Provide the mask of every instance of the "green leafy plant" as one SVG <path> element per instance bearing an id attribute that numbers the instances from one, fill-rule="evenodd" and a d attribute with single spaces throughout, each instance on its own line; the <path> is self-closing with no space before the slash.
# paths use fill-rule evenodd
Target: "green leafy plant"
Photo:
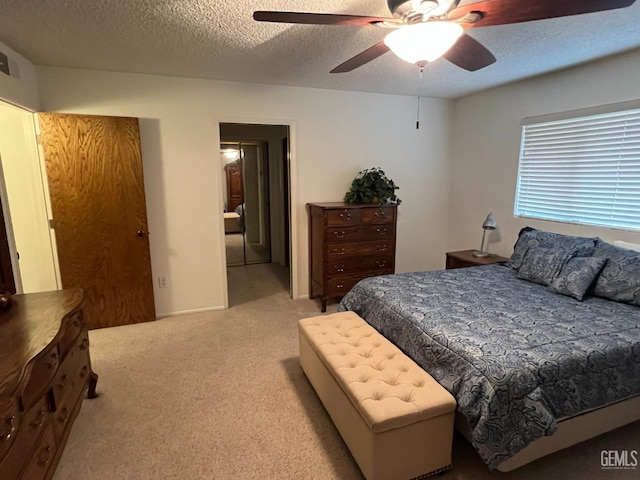
<path id="1" fill-rule="evenodd" d="M 344 199 L 345 203 L 353 203 L 357 204 L 368 203 L 376 203 L 380 204 L 391 203 L 400 204 L 401 200 L 396 196 L 396 192 L 399 188 L 392 180 L 388 178 L 380 166 L 360 171 L 353 181 L 350 188 L 346 193 Z"/>

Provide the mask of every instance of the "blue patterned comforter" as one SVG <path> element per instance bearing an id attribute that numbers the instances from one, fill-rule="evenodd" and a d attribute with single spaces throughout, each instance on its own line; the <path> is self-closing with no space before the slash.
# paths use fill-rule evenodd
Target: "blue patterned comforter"
<path id="1" fill-rule="evenodd" d="M 459 411 L 467 418 L 472 430 L 472 443 L 487 465 L 494 468 L 537 438 L 554 433 L 559 419 L 640 394 L 640 308 L 590 296 L 582 302 L 550 291 L 547 287 L 516 278 L 513 270 L 500 264 L 462 269 L 390 275 L 370 278 L 359 282 L 342 300 L 339 309 L 356 312 L 402 350 L 456 397 Z"/>

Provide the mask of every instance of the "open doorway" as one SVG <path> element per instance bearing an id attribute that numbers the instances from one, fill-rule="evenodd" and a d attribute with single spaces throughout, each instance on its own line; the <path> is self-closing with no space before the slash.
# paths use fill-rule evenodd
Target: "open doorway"
<path id="1" fill-rule="evenodd" d="M 268 147 L 267 142 L 240 142 L 221 142 L 221 157 L 224 174 L 223 187 L 225 191 L 223 197 L 225 199 L 224 216 L 226 261 L 228 267 L 271 262 L 270 213 L 269 190 Z"/>
<path id="2" fill-rule="evenodd" d="M 240 298 L 236 292 L 242 289 L 243 279 L 247 275 L 263 275 L 268 271 L 276 284 L 265 286 L 265 291 L 277 288 L 291 294 L 290 248 L 289 127 L 285 125 L 276 125 L 220 123 L 220 167 L 222 171 L 223 187 L 225 238 L 225 248 L 227 263 L 227 275 L 230 306 L 237 304 Z M 249 300 L 251 295 L 260 295 L 260 292 L 245 292 L 241 300 Z"/>

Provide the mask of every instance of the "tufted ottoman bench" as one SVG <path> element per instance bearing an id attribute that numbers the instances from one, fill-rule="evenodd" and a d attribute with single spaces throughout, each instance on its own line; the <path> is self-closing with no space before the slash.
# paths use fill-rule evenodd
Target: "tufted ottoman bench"
<path id="1" fill-rule="evenodd" d="M 299 323 L 300 364 L 367 480 L 408 479 L 438 473 L 450 467 L 454 417 L 456 405 L 455 399 L 429 375 L 353 311 L 302 319 Z"/>

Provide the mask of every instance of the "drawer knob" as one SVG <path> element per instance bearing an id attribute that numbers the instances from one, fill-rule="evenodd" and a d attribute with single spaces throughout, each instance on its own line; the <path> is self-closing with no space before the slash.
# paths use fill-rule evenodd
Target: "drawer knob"
<path id="1" fill-rule="evenodd" d="M 345 253 L 345 248 L 339 248 L 341 249 L 336 248 L 332 251 L 338 255 L 344 255 Z"/>
<path id="2" fill-rule="evenodd" d="M 68 380 L 68 376 L 69 375 L 65 374 L 60 378 L 60 381 L 57 386 L 60 389 L 64 389 L 65 385 L 66 386 Z"/>
<path id="3" fill-rule="evenodd" d="M 383 235 L 387 233 L 387 228 L 377 228 L 376 230 L 379 234 Z"/>
<path id="4" fill-rule="evenodd" d="M 351 216 L 351 214 L 347 212 L 348 213 L 340 213 L 339 216 L 343 219 L 349 220 Z"/>
<path id="5" fill-rule="evenodd" d="M 386 261 L 376 261 L 376 265 L 379 267 L 384 267 L 386 265 Z"/>
<path id="6" fill-rule="evenodd" d="M 385 252 L 387 249 L 388 248 L 387 245 L 377 245 L 377 250 L 381 252 Z"/>
<path id="7" fill-rule="evenodd" d="M 337 272 L 341 272 L 341 273 L 345 271 L 345 269 L 344 265 L 340 266 L 335 266 L 335 268 Z"/>
<path id="8" fill-rule="evenodd" d="M 345 236 L 346 232 L 344 231 L 337 232 L 337 231 L 333 234 L 338 238 L 343 238 Z"/>
<path id="9" fill-rule="evenodd" d="M 44 422 L 45 418 L 45 411 L 40 409 L 38 417 L 31 425 L 35 428 L 40 428 Z"/>
<path id="10" fill-rule="evenodd" d="M 337 284 L 336 287 L 339 288 L 343 288 L 344 286 L 344 284 Z"/>
<path id="11" fill-rule="evenodd" d="M 69 414 L 69 408 L 65 406 L 60 412 L 58 416 L 57 417 L 57 421 L 60 423 L 64 423 L 67 421 Z"/>
<path id="12" fill-rule="evenodd" d="M 49 362 L 45 363 L 48 369 L 52 369 L 56 367 L 58 363 L 58 355 L 55 351 L 50 354 L 50 358 Z"/>
<path id="13" fill-rule="evenodd" d="M 16 417 L 17 416 L 13 415 L 8 419 L 7 419 L 5 423 L 9 430 L 8 432 L 4 431 L 0 434 L 0 442 L 2 442 L 9 441 L 12 437 L 15 432 L 17 426 L 16 425 Z"/>
<path id="14" fill-rule="evenodd" d="M 51 455 L 52 451 L 51 446 L 46 446 L 46 447 L 42 449 L 38 457 L 37 464 L 40 466 L 44 466 L 48 464 L 51 459 Z"/>

